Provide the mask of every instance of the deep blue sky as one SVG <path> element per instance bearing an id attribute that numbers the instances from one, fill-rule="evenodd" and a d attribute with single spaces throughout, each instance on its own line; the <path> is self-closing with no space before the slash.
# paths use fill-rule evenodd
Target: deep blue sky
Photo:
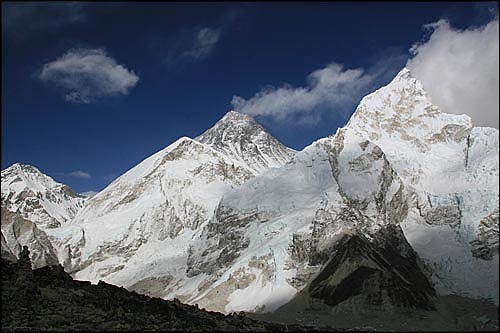
<path id="1" fill-rule="evenodd" d="M 16 162 L 34 165 L 43 172 L 79 191 L 101 190 L 114 178 L 182 136 L 195 137 L 211 126 L 229 110 L 234 94 L 248 99 L 267 86 L 305 86 L 307 74 L 335 62 L 350 68 L 374 69 L 383 65 L 385 73 L 375 82 L 379 86 L 385 84 L 405 65 L 411 45 L 425 38 L 424 25 L 446 17 L 453 27 L 460 28 L 483 24 L 488 21 L 488 7 L 498 8 L 497 3 L 296 3 L 142 3 L 84 3 L 76 4 L 52 3 L 48 5 L 2 2 L 2 169 Z M 53 84 L 38 79 L 37 75 L 44 65 L 59 58 L 70 49 L 105 49 L 107 55 L 140 77 L 138 83 L 125 94 L 97 99 L 87 104 L 67 102 L 62 91 Z M 316 139 L 333 133 L 347 122 L 359 99 L 337 111 L 322 113 L 319 123 L 308 123 L 257 118 L 268 130 L 284 144 L 295 149 L 301 149 Z M 189 47 L 189 38 L 203 27 L 218 30 L 218 39 L 209 52 L 196 59 L 187 60 L 179 55 Z M 82 178 L 70 173 L 78 170 L 88 173 L 90 177 Z"/>

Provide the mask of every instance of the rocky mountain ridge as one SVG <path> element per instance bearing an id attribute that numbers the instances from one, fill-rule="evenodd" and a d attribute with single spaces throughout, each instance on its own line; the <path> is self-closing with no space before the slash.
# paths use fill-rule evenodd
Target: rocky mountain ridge
<path id="1" fill-rule="evenodd" d="M 19 213 L 25 218 L 35 223 L 43 228 L 52 228 L 59 227 L 67 223 L 73 219 L 78 211 L 83 207 L 85 200 L 85 196 L 76 193 L 66 185 L 56 182 L 50 177 L 44 174 L 34 167 L 29 165 L 16 163 L 11 166 L 3 170 L 1 174 L 1 205 L 10 211 Z"/>

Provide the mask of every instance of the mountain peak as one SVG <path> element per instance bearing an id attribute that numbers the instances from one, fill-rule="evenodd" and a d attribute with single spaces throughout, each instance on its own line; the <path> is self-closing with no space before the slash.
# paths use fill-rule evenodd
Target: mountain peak
<path id="1" fill-rule="evenodd" d="M 195 138 L 195 140 L 211 146 L 216 149 L 225 143 L 241 141 L 244 138 L 254 137 L 262 132 L 267 134 L 262 126 L 257 123 L 254 119 L 247 115 L 234 111 L 229 111 L 212 127 L 207 130 L 199 136 Z"/>
<path id="2" fill-rule="evenodd" d="M 275 167 L 280 166 L 290 160 L 294 153 L 294 151 L 284 146 L 272 136 L 258 123 L 251 116 L 231 110 L 227 113 L 212 127 L 199 136 L 194 139 L 197 141 L 203 143 L 218 151 L 223 153 L 229 157 L 240 161 L 250 166 L 256 173 L 260 173 L 270 167 Z"/>
<path id="3" fill-rule="evenodd" d="M 38 174 L 42 174 L 37 168 L 28 164 L 24 164 L 19 162 L 14 163 L 14 164 L 2 171 L 2 173 L 14 173 L 25 172 Z"/>
<path id="4" fill-rule="evenodd" d="M 215 125 L 196 138 L 197 141 L 208 144 L 216 144 L 221 141 L 230 140 L 237 140 L 243 135 L 252 135 L 259 132 L 265 132 L 264 128 L 251 117 L 245 114 L 231 110 L 224 115 Z"/>
<path id="5" fill-rule="evenodd" d="M 14 179 L 18 182 L 22 179 L 24 185 L 30 187 L 32 183 L 41 184 L 45 187 L 54 187 L 57 183 L 50 177 L 41 172 L 38 168 L 28 164 L 23 164 L 18 162 L 1 171 L 2 177 L 2 186 L 8 181 Z"/>
<path id="6" fill-rule="evenodd" d="M 231 110 L 225 114 L 221 119 L 220 121 L 248 121 L 255 122 L 253 118 L 250 116 L 246 114 L 241 113 L 233 110 Z"/>
<path id="7" fill-rule="evenodd" d="M 84 200 L 82 196 L 77 194 L 70 188 L 67 185 L 59 183 L 33 166 L 20 163 L 16 163 L 11 166 L 1 171 L 1 196 L 2 206 L 12 212 L 19 212 L 22 216 L 38 225 L 46 226 L 49 228 L 58 226 L 70 220 L 83 205 Z"/>
<path id="8" fill-rule="evenodd" d="M 410 70 L 406 67 L 402 68 L 404 69 L 399 70 L 401 71 L 396 75 L 396 78 L 413 78 L 413 77 Z"/>
<path id="9" fill-rule="evenodd" d="M 440 132 L 448 125 L 467 129 L 472 127 L 471 118 L 466 115 L 445 114 L 438 106 L 433 104 L 423 85 L 417 78 L 413 77 L 409 69 L 403 68 L 390 83 L 363 98 L 346 126 L 348 128 L 355 129 L 360 132 L 369 134 L 371 141 L 385 134 L 392 135 L 396 133 L 406 140 L 414 141 L 414 138 L 423 138 L 427 139 Z"/>

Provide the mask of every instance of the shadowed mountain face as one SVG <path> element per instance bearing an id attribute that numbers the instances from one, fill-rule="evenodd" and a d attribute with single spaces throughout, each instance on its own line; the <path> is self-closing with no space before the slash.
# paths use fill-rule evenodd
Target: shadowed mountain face
<path id="1" fill-rule="evenodd" d="M 400 227 L 395 225 L 389 225 L 377 232 L 372 241 L 361 235 L 346 235 L 337 244 L 331 259 L 309 286 L 310 295 L 315 298 L 322 299 L 327 305 L 336 305 L 345 301 L 350 302 L 357 302 L 361 301 L 362 305 L 392 306 L 430 310 L 436 310 L 431 299 L 436 294 L 434 290 L 418 264 L 418 257 L 406 240 Z"/>
<path id="2" fill-rule="evenodd" d="M 2 331 L 49 330 L 74 331 L 126 331 L 149 330 L 178 331 L 304 331 L 313 329 L 296 325 L 284 325 L 261 322 L 246 317 L 243 313 L 227 315 L 201 310 L 196 306 L 182 304 L 178 300 L 170 301 L 147 297 L 103 282 L 93 285 L 89 282 L 75 281 L 66 273 L 60 265 L 32 270 L 27 247 L 23 247 L 19 260 L 15 263 L 2 259 Z"/>

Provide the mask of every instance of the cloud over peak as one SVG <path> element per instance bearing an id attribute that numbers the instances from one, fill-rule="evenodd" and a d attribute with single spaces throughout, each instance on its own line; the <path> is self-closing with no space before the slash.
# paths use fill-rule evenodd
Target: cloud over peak
<path id="1" fill-rule="evenodd" d="M 37 77 L 42 81 L 52 83 L 62 90 L 66 101 L 74 103 L 82 103 L 87 104 L 105 96 L 124 95 L 128 94 L 129 90 L 135 86 L 140 79 L 134 72 L 119 64 L 112 58 L 107 55 L 104 49 L 100 48 L 98 49 L 72 49 L 57 59 L 44 65 L 41 70 L 37 73 Z"/>
<path id="2" fill-rule="evenodd" d="M 460 30 L 452 28 L 447 20 L 441 20 L 423 27 L 431 33 L 427 40 L 414 44 L 410 51 L 414 57 L 408 60 L 407 66 L 415 77 L 419 79 L 435 104 L 442 108 L 443 112 L 458 114 L 469 114 L 476 126 L 499 127 L 499 23 L 498 16 L 493 20 L 483 27 Z"/>
<path id="3" fill-rule="evenodd" d="M 303 87 L 295 87 L 285 84 L 280 87 L 269 87 L 262 90 L 249 99 L 245 99 L 239 96 L 233 96 L 231 103 L 235 110 L 254 116 L 267 116 L 281 121 L 291 119 L 307 123 L 315 123 L 319 121 L 320 117 L 319 109 L 327 109 L 336 112 L 340 112 L 358 99 L 369 90 L 377 76 L 366 72 L 362 69 L 346 69 L 340 64 L 334 62 L 323 68 L 314 71 L 307 76 L 307 85 Z"/>
<path id="4" fill-rule="evenodd" d="M 499 23 L 498 16 L 485 26 L 459 30 L 452 28 L 447 20 L 441 20 L 423 27 L 431 32 L 427 39 L 413 45 L 409 51 L 413 58 L 407 60 L 405 55 L 406 66 L 423 84 L 433 103 L 439 106 L 444 112 L 469 115 L 476 126 L 499 127 Z M 231 102 L 233 108 L 237 111 L 254 116 L 264 116 L 280 121 L 292 120 L 296 123 L 318 123 L 325 112 L 337 113 L 344 117 L 349 116 L 361 98 L 386 82 L 401 57 L 385 57 L 373 66 L 366 68 L 347 69 L 334 62 L 323 68 L 314 71 L 307 76 L 307 84 L 301 87 L 294 87 L 285 83 L 279 87 L 270 87 L 263 89 L 248 99 L 234 95 Z"/>

